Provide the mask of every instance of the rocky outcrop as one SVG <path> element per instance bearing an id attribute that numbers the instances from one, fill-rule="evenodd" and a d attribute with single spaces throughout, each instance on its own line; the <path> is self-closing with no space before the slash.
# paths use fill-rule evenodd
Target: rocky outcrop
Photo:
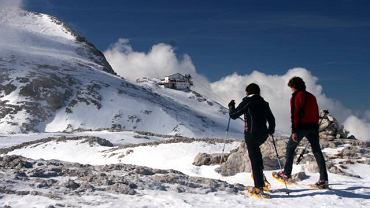
<path id="1" fill-rule="evenodd" d="M 21 144 L 12 146 L 7 148 L 4 148 L 0 149 L 0 155 L 2 154 L 6 154 L 17 149 L 21 149 L 22 148 L 45 143 L 52 141 L 59 142 L 64 142 L 73 140 L 76 141 L 81 141 L 81 143 L 88 143 L 91 147 L 97 145 L 108 147 L 113 147 L 114 145 L 109 141 L 105 139 L 99 137 L 89 136 L 82 136 L 70 137 L 62 136 L 60 137 L 50 137 L 42 139 L 30 141 L 31 142 L 25 142 Z"/>
<path id="2" fill-rule="evenodd" d="M 180 172 L 172 170 L 162 170 L 145 167 L 123 164 L 116 164 L 101 166 L 93 166 L 57 161 L 33 160 L 14 155 L 0 157 L 0 175 L 2 179 L 0 182 L 0 193 L 11 194 L 22 194 L 26 195 L 30 194 L 39 195 L 51 198 L 62 198 L 77 194 L 82 195 L 88 195 L 98 191 L 119 194 L 125 194 L 132 195 L 139 194 L 143 190 L 155 190 L 191 193 L 205 193 L 221 191 L 237 194 L 236 193 L 246 190 L 244 186 L 238 184 L 234 185 L 229 184 L 223 181 L 204 178 L 192 177 L 185 175 Z"/>
<path id="3" fill-rule="evenodd" d="M 247 149 L 245 143 L 241 142 L 238 148 L 231 151 L 230 153 L 226 154 L 225 160 L 217 170 L 221 175 L 226 176 L 231 176 L 241 172 L 251 172 L 251 167 Z M 261 146 L 261 150 L 263 154 L 264 166 L 264 170 L 274 170 L 278 169 L 278 165 L 276 155 L 271 142 L 271 138 Z M 280 156 L 284 156 L 286 141 L 284 138 L 276 138 L 276 145 Z M 211 157 L 213 156 L 208 156 Z"/>
<path id="4" fill-rule="evenodd" d="M 320 113 L 320 139 L 324 140 L 328 140 L 331 141 L 337 139 L 347 139 L 348 137 L 349 132 L 345 130 L 344 129 L 343 125 L 340 125 L 338 121 L 330 114 L 328 110 L 321 110 Z M 354 138 L 353 136 L 350 138 Z"/>
<path id="5" fill-rule="evenodd" d="M 231 155 L 227 153 L 221 154 L 223 153 L 217 154 L 211 154 L 203 153 L 199 153 L 195 158 L 193 164 L 193 165 L 197 166 L 208 165 L 216 165 L 222 163 L 223 163 L 228 160 L 227 159 Z"/>

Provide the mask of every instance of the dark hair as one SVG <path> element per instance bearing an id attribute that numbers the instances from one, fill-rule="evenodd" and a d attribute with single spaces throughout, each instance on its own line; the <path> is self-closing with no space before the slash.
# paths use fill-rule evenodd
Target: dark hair
<path id="1" fill-rule="evenodd" d="M 288 83 L 288 86 L 292 88 L 295 88 L 297 90 L 306 90 L 306 86 L 305 83 L 302 78 L 298 77 L 294 77 L 290 79 Z"/>
<path id="2" fill-rule="evenodd" d="M 246 91 L 248 95 L 255 94 L 261 95 L 260 94 L 260 88 L 257 84 L 253 83 L 249 84 L 246 88 Z"/>

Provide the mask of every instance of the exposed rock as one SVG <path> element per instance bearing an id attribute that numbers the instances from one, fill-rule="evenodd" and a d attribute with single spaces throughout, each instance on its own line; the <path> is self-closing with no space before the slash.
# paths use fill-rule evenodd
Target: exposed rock
<path id="1" fill-rule="evenodd" d="M 57 180 L 51 179 L 47 179 L 49 180 L 40 180 L 40 182 L 35 184 L 36 187 L 39 188 L 49 188 L 56 183 L 57 183 Z M 37 179 L 36 181 L 38 181 Z"/>
<path id="2" fill-rule="evenodd" d="M 21 159 L 17 156 L 15 156 L 11 155 L 13 156 L 4 157 L 0 157 L 0 168 L 4 168 L 6 167 L 15 169 L 19 169 L 26 168 L 28 169 L 33 167 L 33 164 L 27 161 Z"/>
<path id="3" fill-rule="evenodd" d="M 197 166 L 208 165 L 216 165 L 224 162 L 228 159 L 229 155 L 229 154 L 226 153 L 222 154 L 215 154 L 199 153 L 195 158 L 193 164 L 193 165 Z"/>
<path id="4" fill-rule="evenodd" d="M 60 173 L 56 172 L 56 171 L 38 168 L 34 169 L 28 172 L 27 175 L 31 177 L 45 178 L 56 177 L 60 175 Z"/>
<path id="5" fill-rule="evenodd" d="M 108 140 L 102 138 L 96 137 L 89 137 L 85 139 L 86 140 L 81 143 L 83 143 L 88 142 L 90 146 L 94 146 L 96 144 L 101 145 L 99 146 L 112 147 L 115 146 Z"/>
<path id="6" fill-rule="evenodd" d="M 134 171 L 138 174 L 143 175 L 152 175 L 156 174 L 149 168 L 143 167 L 139 167 Z"/>
<path id="7" fill-rule="evenodd" d="M 128 185 L 124 184 L 117 183 L 113 185 L 108 188 L 108 190 L 116 193 L 131 195 L 135 195 L 136 193 L 136 191 Z"/>
<path id="8" fill-rule="evenodd" d="M 24 195 L 34 194 L 52 198 L 59 198 L 65 195 L 80 193 L 88 194 L 89 192 L 104 191 L 114 193 L 133 195 L 145 189 L 150 190 L 161 190 L 191 193 L 206 193 L 220 191 L 225 191 L 231 193 L 237 193 L 246 189 L 243 185 L 232 185 L 222 181 L 204 178 L 192 177 L 186 175 L 178 171 L 153 169 L 146 167 L 122 164 L 114 164 L 102 166 L 95 166 L 55 161 L 35 160 L 28 159 L 18 156 L 2 156 L 0 161 L 19 161 L 18 163 L 25 164 L 29 163 L 34 164 L 30 169 L 22 166 L 18 172 L 23 172 L 27 173 L 22 180 L 12 180 L 16 174 L 14 170 L 18 165 L 8 166 L 0 166 L 0 172 L 5 174 L 0 176 L 5 180 L 0 180 L 0 193 Z M 20 190 L 13 187 L 28 187 L 47 190 L 47 194 L 41 192 Z M 9 180 L 14 185 L 3 189 L 2 187 L 9 186 Z M 52 175 L 53 179 L 44 179 Z M 23 186 L 16 186 L 19 182 Z M 50 174 L 51 170 L 55 173 Z"/>
<path id="9" fill-rule="evenodd" d="M 217 170 L 221 175 L 226 176 L 231 176 L 241 172 L 251 172 L 251 166 L 246 146 L 244 142 L 241 142 L 240 146 L 236 150 L 231 151 L 225 162 L 221 164 L 221 166 Z M 276 170 L 278 167 L 278 165 L 275 151 L 270 143 L 270 141 L 266 141 L 261 147 L 261 151 L 263 156 L 264 166 L 264 170 Z M 275 138 L 278 152 L 280 157 L 285 155 L 285 148 L 286 144 L 282 138 Z"/>
<path id="10" fill-rule="evenodd" d="M 349 138 L 348 134 L 349 132 L 344 130 L 344 127 L 338 123 L 338 121 L 331 115 L 330 114 L 328 110 L 321 110 L 320 113 L 320 139 L 325 140 L 332 141 L 336 139 L 345 139 Z M 353 139 L 353 135 L 351 138 Z"/>
<path id="11" fill-rule="evenodd" d="M 304 171 L 300 171 L 302 172 L 299 172 L 295 174 L 292 175 L 292 180 L 294 181 L 298 181 L 296 182 L 301 181 L 302 181 L 309 178 Z"/>
<path id="12" fill-rule="evenodd" d="M 38 140 L 31 141 L 29 142 L 25 142 L 21 144 L 12 146 L 12 147 L 0 149 L 0 154 L 6 154 L 16 149 L 18 149 L 36 144 L 42 143 L 46 143 L 52 141 L 59 142 L 63 142 L 73 140 L 77 140 L 75 141 L 82 140 L 81 143 L 89 143 L 90 146 L 99 145 L 109 147 L 113 147 L 114 145 L 109 141 L 105 139 L 99 137 L 89 136 L 84 136 L 70 137 L 62 136 L 60 137 L 50 137 Z M 55 162 L 55 166 L 58 166 L 58 161 L 53 161 Z M 37 165 L 43 165 L 40 161 Z M 13 157 L 17 159 L 16 155 Z M 1 165 L 1 160 L 0 162 L 0 167 Z"/>
<path id="13" fill-rule="evenodd" d="M 69 179 L 64 185 L 66 188 L 74 190 L 78 189 L 80 186 L 80 184 L 79 184 L 74 181 Z"/>

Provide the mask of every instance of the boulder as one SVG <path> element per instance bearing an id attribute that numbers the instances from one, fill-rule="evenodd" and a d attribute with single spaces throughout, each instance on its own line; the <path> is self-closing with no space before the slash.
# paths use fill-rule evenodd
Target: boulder
<path id="1" fill-rule="evenodd" d="M 208 165 L 215 165 L 220 164 L 221 160 L 224 162 L 226 161 L 230 154 L 225 153 L 223 154 L 215 154 L 199 153 L 195 158 L 193 164 L 193 165 L 197 166 Z"/>
<path id="2" fill-rule="evenodd" d="M 230 155 L 228 156 L 226 161 L 222 163 L 220 167 L 215 170 L 224 176 L 231 176 L 243 172 L 251 172 L 251 166 L 249 157 L 245 142 L 241 142 L 238 148 L 230 152 Z M 264 170 L 274 170 L 279 169 L 275 151 L 271 143 L 271 137 L 260 147 L 262 153 L 264 165 Z M 284 157 L 285 153 L 285 149 L 287 138 L 284 139 L 280 138 L 276 138 L 276 145 L 279 156 Z"/>

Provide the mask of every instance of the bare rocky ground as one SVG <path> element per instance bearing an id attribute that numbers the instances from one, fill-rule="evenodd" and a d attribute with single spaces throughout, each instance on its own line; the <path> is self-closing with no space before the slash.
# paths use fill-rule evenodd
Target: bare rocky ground
<path id="1" fill-rule="evenodd" d="M 70 163 L 53 160 L 51 161 L 29 159 L 19 156 L 11 155 L 13 156 L 0 156 L 0 199 L 5 195 L 32 195 L 43 196 L 54 200 L 63 201 L 66 197 L 71 196 L 92 195 L 96 192 L 103 192 L 117 194 L 137 195 L 143 190 L 173 191 L 179 193 L 207 193 L 219 191 L 223 191 L 233 194 L 237 194 L 246 188 L 242 185 L 232 185 L 222 181 L 204 178 L 192 177 L 185 175 L 180 172 L 172 170 L 162 170 L 123 164 L 119 164 L 100 166 L 83 165 L 75 163 Z"/>

